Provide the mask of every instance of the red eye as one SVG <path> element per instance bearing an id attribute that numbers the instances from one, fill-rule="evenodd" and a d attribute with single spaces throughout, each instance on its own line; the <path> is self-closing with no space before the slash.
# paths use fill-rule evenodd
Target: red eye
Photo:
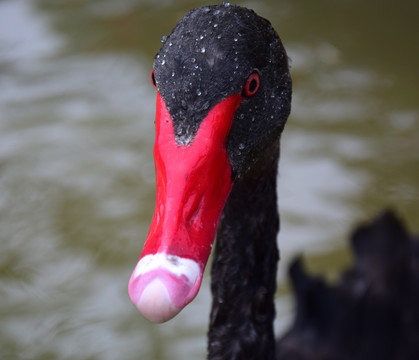
<path id="1" fill-rule="evenodd" d="M 246 82 L 243 89 L 243 96 L 247 97 L 251 97 L 252 96 L 258 91 L 260 84 L 260 78 L 258 72 L 254 71 L 249 77 Z"/>
<path id="2" fill-rule="evenodd" d="M 154 69 L 153 69 L 150 76 L 152 85 L 156 88 L 155 72 Z"/>

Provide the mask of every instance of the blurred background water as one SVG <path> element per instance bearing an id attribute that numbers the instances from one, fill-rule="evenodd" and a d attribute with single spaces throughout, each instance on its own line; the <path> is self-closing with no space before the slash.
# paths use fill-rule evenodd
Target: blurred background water
<path id="1" fill-rule="evenodd" d="M 0 359 L 192 359 L 205 357 L 210 297 L 208 275 L 196 300 L 175 319 L 164 325 L 152 325 L 145 321 L 130 302 L 127 293 L 127 283 L 147 233 L 154 206 L 154 167 L 152 155 L 155 92 L 149 80 L 153 58 L 160 45 L 160 38 L 167 34 L 185 12 L 207 2 L 187 0 L 1 0 L 0 5 Z M 418 4 L 412 0 L 390 1 L 332 0 L 306 1 L 236 1 L 270 20 L 279 33 L 291 59 L 294 90 L 292 114 L 283 135 L 278 198 L 283 225 L 278 240 L 281 250 L 278 284 L 276 331 L 282 333 L 292 317 L 293 307 L 286 276 L 286 266 L 296 254 L 303 253 L 310 270 L 332 278 L 352 260 L 345 240 L 353 225 L 390 205 L 398 211 L 412 230 L 419 231 L 419 115 L 418 92 L 419 37 Z"/>

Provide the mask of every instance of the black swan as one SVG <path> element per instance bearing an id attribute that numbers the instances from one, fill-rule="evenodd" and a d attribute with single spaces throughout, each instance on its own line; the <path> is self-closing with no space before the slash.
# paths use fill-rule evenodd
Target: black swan
<path id="1" fill-rule="evenodd" d="M 273 328 L 277 262 L 279 257 L 276 241 L 279 225 L 276 192 L 277 167 L 279 158 L 280 137 L 290 112 L 291 94 L 291 80 L 286 52 L 277 34 L 269 22 L 248 9 L 224 3 L 195 9 L 182 18 L 164 42 L 155 58 L 151 79 L 157 90 L 155 158 L 157 190 L 155 212 L 142 253 L 129 282 L 129 294 L 133 302 L 146 318 L 155 322 L 167 321 L 174 316 L 196 296 L 200 286 L 204 269 L 217 233 L 217 240 L 213 260 L 211 286 L 213 298 L 210 320 L 208 355 L 209 359 L 274 359 L 277 353 Z M 293 332 L 283 344 L 292 353 Z"/>

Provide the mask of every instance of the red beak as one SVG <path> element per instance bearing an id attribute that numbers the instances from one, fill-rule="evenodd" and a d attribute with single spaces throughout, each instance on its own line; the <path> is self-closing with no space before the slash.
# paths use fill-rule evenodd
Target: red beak
<path id="1" fill-rule="evenodd" d="M 157 188 L 156 205 L 150 229 L 140 258 L 129 282 L 129 294 L 133 302 L 146 318 L 154 322 L 164 322 L 173 317 L 195 297 L 200 287 L 204 270 L 212 247 L 221 214 L 232 187 L 231 167 L 226 148 L 227 139 L 235 113 L 241 101 L 240 95 L 232 95 L 214 106 L 203 120 L 191 144 L 185 145 L 178 145 L 175 139 L 173 121 L 160 94 L 158 92 L 156 111 L 156 138 L 154 150 Z"/>

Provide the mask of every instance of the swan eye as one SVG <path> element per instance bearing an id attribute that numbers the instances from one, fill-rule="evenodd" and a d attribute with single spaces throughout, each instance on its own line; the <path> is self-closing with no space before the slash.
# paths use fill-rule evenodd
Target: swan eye
<path id="1" fill-rule="evenodd" d="M 154 69 L 153 69 L 150 76 L 151 81 L 152 85 L 156 88 L 155 72 Z"/>
<path id="2" fill-rule="evenodd" d="M 243 96 L 247 97 L 251 97 L 252 96 L 258 91 L 260 84 L 260 79 L 259 75 L 257 71 L 254 71 L 248 78 L 244 86 L 243 91 Z"/>

